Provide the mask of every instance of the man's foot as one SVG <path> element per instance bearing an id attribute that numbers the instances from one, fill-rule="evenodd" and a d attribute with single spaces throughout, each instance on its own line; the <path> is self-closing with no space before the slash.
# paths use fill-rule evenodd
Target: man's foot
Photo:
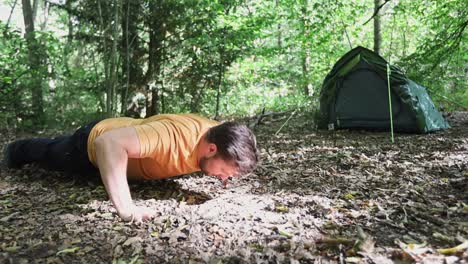
<path id="1" fill-rule="evenodd" d="M 9 144 L 8 144 L 4 147 L 3 152 L 3 158 L 1 163 L 2 165 L 3 166 L 7 168 L 20 168 L 21 166 L 20 164 L 16 164 L 12 159 L 11 154 L 12 156 L 11 152 L 14 142 Z"/>

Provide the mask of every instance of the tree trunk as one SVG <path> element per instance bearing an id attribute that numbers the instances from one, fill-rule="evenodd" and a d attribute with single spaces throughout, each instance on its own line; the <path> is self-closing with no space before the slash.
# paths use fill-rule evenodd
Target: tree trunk
<path id="1" fill-rule="evenodd" d="M 160 98 L 161 106 L 161 113 L 166 113 L 166 108 L 165 95 L 165 91 L 164 84 L 161 90 Z"/>
<path id="2" fill-rule="evenodd" d="M 223 80 L 226 69 L 229 65 L 231 63 L 231 59 L 228 58 L 226 54 L 226 47 L 225 49 L 226 41 L 227 29 L 225 26 L 222 31 L 221 40 L 221 42 L 219 48 L 219 66 L 218 70 L 219 70 L 218 74 L 217 87 L 216 108 L 215 113 L 215 119 L 219 119 L 220 106 L 220 102 L 222 94 L 222 88 Z M 225 15 L 228 16 L 230 11 L 230 7 L 226 8 L 225 9 Z M 280 41 L 282 36 L 278 35 L 278 41 Z M 204 90 L 207 83 L 206 81 L 203 88 Z M 276 0 L 276 6 L 278 6 L 278 0 Z M 278 43 L 279 45 L 282 43 Z M 280 35 L 280 30 L 279 33 Z"/>
<path id="3" fill-rule="evenodd" d="M 221 90 L 222 83 L 224 72 L 224 71 L 222 64 L 218 73 L 218 78 L 217 91 L 216 104 L 215 119 L 218 120 L 219 116 L 220 108 Z M 222 57 L 222 56 L 223 55 L 219 56 Z"/>
<path id="4" fill-rule="evenodd" d="M 103 15 L 102 11 L 101 0 L 97 0 L 99 17 L 100 21 L 100 29 L 102 37 L 103 45 L 103 53 L 104 75 L 104 80 L 103 82 L 106 88 L 106 101 L 105 108 L 106 116 L 111 117 L 109 116 L 110 104 L 110 100 L 108 92 L 109 81 L 109 63 L 108 52 L 107 37 L 108 31 L 105 26 L 104 21 Z"/>
<path id="5" fill-rule="evenodd" d="M 161 60 L 160 51 L 162 44 L 159 38 L 158 34 L 157 29 L 151 28 L 150 30 L 149 53 L 149 58 L 148 65 L 149 65 L 146 76 L 147 88 L 147 103 L 146 116 L 151 116 L 157 114 L 159 111 L 159 102 L 158 89 L 157 85 L 161 67 L 160 66 Z"/>
<path id="6" fill-rule="evenodd" d="M 278 35 L 277 36 L 277 44 L 280 49 L 282 46 L 282 37 L 281 24 L 280 19 L 278 19 L 277 30 Z M 278 10 L 279 8 L 279 0 L 275 0 L 275 6 Z"/>
<path id="7" fill-rule="evenodd" d="M 72 19 L 72 11 L 71 13 L 72 5 L 72 1 L 74 0 L 66 0 L 66 4 L 65 2 L 67 13 L 68 11 L 67 17 L 68 21 L 67 24 L 68 28 L 67 41 L 64 48 L 64 58 L 65 76 L 69 76 L 70 72 L 70 68 L 69 63 L 70 65 L 69 58 L 70 60 L 69 55 L 71 52 L 71 47 L 73 39 L 73 34 L 74 29 Z"/>
<path id="8" fill-rule="evenodd" d="M 28 50 L 28 56 L 30 71 L 31 71 L 32 105 L 34 116 L 34 123 L 37 125 L 42 125 L 44 120 L 43 101 L 42 83 L 43 81 L 43 70 L 42 68 L 39 47 L 39 45 L 35 37 L 35 33 L 33 15 L 33 9 L 32 11 L 30 0 L 22 0 L 23 14 L 25 29 L 26 33 L 25 34 Z"/>
<path id="9" fill-rule="evenodd" d="M 127 109 L 127 98 L 129 90 L 130 82 L 130 46 L 129 39 L 130 7 L 130 3 L 128 0 L 123 2 L 123 8 L 124 14 L 122 17 L 122 54 L 125 60 L 122 64 L 122 74 L 125 79 L 125 86 L 122 91 L 121 98 L 121 114 L 125 113 Z"/>
<path id="10" fill-rule="evenodd" d="M 374 17 L 374 51 L 378 54 L 380 54 L 381 44 L 381 28 L 380 30 L 381 25 L 380 20 L 380 16 L 378 12 L 379 7 L 381 4 L 381 0 L 374 0 L 374 12 L 377 12 Z"/>
<path id="11" fill-rule="evenodd" d="M 125 0 L 123 3 L 123 14 L 121 21 L 122 32 L 121 57 L 125 59 L 122 62 L 122 72 L 123 80 L 125 80 L 125 86 L 122 90 L 121 95 L 122 111 L 126 111 L 129 94 L 130 94 L 141 88 L 146 84 L 141 65 L 141 59 L 146 51 L 140 45 L 140 41 L 138 35 L 138 26 L 142 19 L 140 1 L 132 0 Z"/>
<path id="12" fill-rule="evenodd" d="M 69 44 L 70 46 L 73 39 L 73 25 L 71 12 L 72 6 L 72 1 L 74 0 L 66 0 L 66 8 L 68 12 L 68 24 L 67 22 L 68 29 L 67 42 L 67 46 L 68 48 Z"/>
<path id="13" fill-rule="evenodd" d="M 36 23 L 37 13 L 39 1 L 37 0 L 33 0 L 32 11 L 32 17 L 33 23 Z"/>
<path id="14" fill-rule="evenodd" d="M 44 2 L 43 19 L 43 20 L 40 27 L 41 27 L 41 31 L 45 31 L 48 23 L 50 8 L 50 2 L 46 1 Z"/>
<path id="15" fill-rule="evenodd" d="M 160 78 L 163 59 L 162 55 L 163 53 L 163 44 L 165 40 L 166 30 L 166 26 L 164 18 L 166 15 L 166 7 L 164 4 L 151 2 L 150 6 L 151 14 L 149 24 L 150 31 L 149 36 L 149 44 L 148 69 L 145 75 L 145 82 L 148 84 L 153 83 L 156 87 L 152 87 L 146 92 L 151 95 L 151 99 L 147 101 L 147 117 L 159 113 L 159 87 L 161 84 Z"/>
<path id="16" fill-rule="evenodd" d="M 303 90 L 305 95 L 307 96 L 311 96 L 313 91 L 312 86 L 310 83 L 309 78 L 309 72 L 310 56 L 308 51 L 306 50 L 307 51 L 303 51 L 302 64 L 303 85 Z"/>
<path id="17" fill-rule="evenodd" d="M 109 68 L 110 74 L 108 90 L 108 97 L 111 101 L 107 104 L 110 105 L 110 109 L 108 109 L 108 116 L 114 116 L 116 111 L 116 105 L 117 101 L 116 99 L 116 95 L 118 72 L 118 66 L 117 68 L 118 60 L 118 53 L 117 51 L 119 38 L 118 40 L 119 27 L 118 29 L 119 21 L 119 0 L 114 0 L 113 3 L 114 7 L 113 12 L 114 17 L 113 21 L 112 40 L 112 45 L 110 57 L 110 66 Z"/>
<path id="18" fill-rule="evenodd" d="M 402 54 L 402 58 L 405 58 L 406 56 L 407 42 L 406 38 L 407 26 L 406 27 L 407 23 L 407 21 L 405 18 L 406 22 L 404 28 L 404 30 L 402 30 L 402 39 L 403 43 Z"/>
<path id="19" fill-rule="evenodd" d="M 310 57 L 308 40 L 309 38 L 308 36 L 310 32 L 310 27 L 308 19 L 307 20 L 308 14 L 308 0 L 303 0 L 301 9 L 302 21 L 302 33 L 304 37 L 303 43 L 302 54 L 302 75 L 303 91 L 306 96 L 310 96 L 312 88 L 309 81 L 309 71 Z"/>
<path id="20" fill-rule="evenodd" d="M 225 64 L 225 40 L 226 28 L 224 28 L 222 32 L 222 41 L 219 50 L 219 68 L 217 84 L 217 93 L 216 102 L 215 119 L 219 119 L 220 105 L 221 93 L 221 89 L 225 67 L 224 62 Z"/>
<path id="21" fill-rule="evenodd" d="M 100 27 L 103 40 L 103 53 L 104 73 L 105 79 L 104 81 L 106 89 L 106 115 L 110 117 L 114 116 L 115 112 L 115 93 L 117 81 L 117 74 L 118 70 L 117 66 L 118 58 L 117 50 L 118 42 L 118 34 L 119 12 L 119 4 L 118 0 L 113 0 L 112 18 L 109 19 L 109 21 L 104 21 L 102 10 L 101 2 L 102 1 L 98 0 L 98 8 L 100 23 Z M 109 33 L 109 28 L 105 25 L 112 25 L 112 32 Z M 112 41 L 109 45 L 107 39 L 112 39 Z"/>
<path id="22" fill-rule="evenodd" d="M 152 98 L 151 104 L 152 108 L 151 111 L 152 115 L 156 115 L 160 113 L 159 108 L 160 103 L 159 90 L 157 87 L 155 87 L 151 90 L 152 92 L 151 100 Z"/>
<path id="23" fill-rule="evenodd" d="M 189 89 L 191 92 L 192 97 L 190 103 L 190 112 L 195 113 L 199 112 L 200 108 L 200 102 L 203 96 L 204 92 L 204 90 L 209 81 L 205 80 L 203 87 L 200 88 L 198 84 L 199 84 L 201 80 L 201 75 L 196 75 L 198 76 L 192 76 L 192 78 L 190 78 L 190 85 Z"/>

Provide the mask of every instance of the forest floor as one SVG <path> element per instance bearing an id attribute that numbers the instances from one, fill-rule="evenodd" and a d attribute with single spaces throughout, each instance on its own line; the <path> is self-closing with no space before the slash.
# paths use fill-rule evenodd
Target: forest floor
<path id="1" fill-rule="evenodd" d="M 263 161 L 253 175 L 231 181 L 225 190 L 216 178 L 193 175 L 170 180 L 134 183 L 130 187 L 137 204 L 149 206 L 159 214 L 155 220 L 138 225 L 120 221 L 108 200 L 101 181 L 68 176 L 31 166 L 18 170 L 2 170 L 0 176 L 0 263 L 192 263 L 457 263 L 468 263 L 468 112 L 455 112 L 447 117 L 452 129 L 426 135 L 396 134 L 394 145 L 389 142 L 389 133 L 356 131 L 314 131 L 308 115 L 294 115 L 279 133 L 275 134 L 289 115 L 266 121 L 255 128 Z M 17 136 L 3 135 L 0 147 Z"/>

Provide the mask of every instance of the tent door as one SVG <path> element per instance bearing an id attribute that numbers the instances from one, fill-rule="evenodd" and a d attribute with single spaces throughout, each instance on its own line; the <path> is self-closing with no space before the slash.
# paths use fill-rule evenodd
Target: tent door
<path id="1" fill-rule="evenodd" d="M 372 127 L 373 123 L 379 126 L 384 122 L 389 122 L 388 90 L 386 80 L 384 80 L 375 72 L 369 69 L 359 69 L 347 75 L 339 80 L 340 85 L 335 102 L 335 113 L 338 127 L 347 127 L 346 123 L 357 125 L 362 124 L 363 127 Z M 394 119 L 398 116 L 402 107 L 401 101 L 392 89 L 392 110 Z"/>

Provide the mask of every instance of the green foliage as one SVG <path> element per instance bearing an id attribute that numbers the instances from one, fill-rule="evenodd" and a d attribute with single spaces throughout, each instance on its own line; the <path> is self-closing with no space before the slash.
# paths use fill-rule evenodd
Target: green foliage
<path id="1" fill-rule="evenodd" d="M 462 108 L 468 109 L 468 87 L 466 84 L 467 39 L 466 28 L 468 24 L 468 2 L 460 0 L 438 2 L 438 1 L 429 2 L 423 7 L 410 2 L 405 7 L 402 3 L 402 9 L 407 12 L 413 15 L 420 15 L 422 24 L 426 25 L 426 33 L 422 38 L 418 44 L 415 52 L 403 59 L 403 63 L 407 64 L 408 73 L 416 80 L 425 85 L 434 99 L 447 110 L 451 110 Z"/>
<path id="2" fill-rule="evenodd" d="M 284 111 L 294 109 L 315 110 L 323 79 L 336 61 L 352 47 L 359 45 L 372 48 L 373 38 L 373 1 L 286 0 L 282 1 L 216 1 L 92 0 L 71 1 L 69 5 L 52 4 L 50 26 L 36 32 L 46 72 L 43 88 L 47 125 L 62 124 L 70 126 L 103 116 L 106 110 L 107 87 L 115 84 L 115 92 L 111 98 L 116 111 L 124 113 L 134 94 L 144 94 L 147 106 L 161 112 L 199 112 L 212 117 L 218 111 L 223 115 L 253 115 L 265 108 L 269 111 Z M 382 56 L 405 69 L 412 79 L 426 86 L 436 102 L 446 110 L 468 108 L 468 97 L 466 84 L 467 38 L 466 33 L 468 5 L 464 0 L 436 1 L 389 1 L 379 12 L 382 25 Z M 8 28 L 0 21 L 0 31 L 4 34 L 0 41 L 0 101 L 1 105 L 0 124 L 10 126 L 27 126 L 33 116 L 31 87 L 26 42 L 19 30 Z M 217 110 L 218 95 L 220 104 Z"/>
<path id="3" fill-rule="evenodd" d="M 25 41 L 20 34 L 20 32 L 6 27 L 7 26 L 0 21 L 0 30 L 3 34 L 3 36 L 0 40 L 0 109 L 0 124 L 3 127 L 14 127 L 16 124 L 16 120 L 17 112 L 25 105 L 21 101 L 20 95 L 24 89 L 22 81 L 26 79 L 28 71 L 27 66 L 27 55 L 24 51 Z"/>

